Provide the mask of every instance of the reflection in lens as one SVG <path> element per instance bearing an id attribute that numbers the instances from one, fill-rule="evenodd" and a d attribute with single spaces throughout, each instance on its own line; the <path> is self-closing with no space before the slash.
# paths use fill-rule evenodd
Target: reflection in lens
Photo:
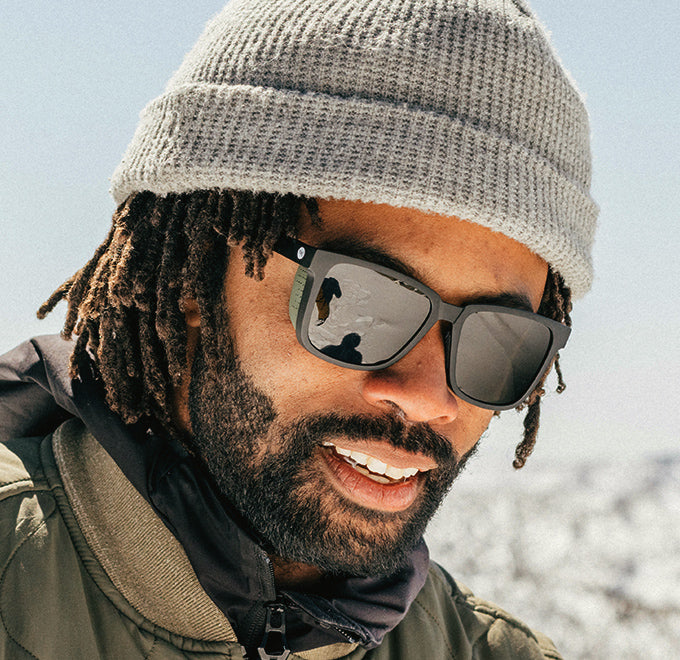
<path id="1" fill-rule="evenodd" d="M 321 349 L 324 354 L 339 360 L 352 364 L 362 364 L 363 356 L 356 348 L 361 343 L 361 337 L 356 333 L 351 333 L 344 336 L 339 346 L 327 346 Z"/>
<path id="2" fill-rule="evenodd" d="M 430 301 L 425 295 L 415 290 L 411 286 L 365 267 L 351 264 L 337 264 L 330 269 L 319 291 L 307 329 L 310 343 L 321 352 L 349 364 L 373 365 L 383 362 L 396 354 L 418 331 L 430 312 Z"/>
<path id="3" fill-rule="evenodd" d="M 490 404 L 506 405 L 525 398 L 544 360 L 551 341 L 551 334 L 548 328 L 536 320 L 503 312 L 489 311 L 479 311 L 468 316 L 463 323 L 457 349 L 454 379 L 461 391 L 473 399 Z"/>
<path id="4" fill-rule="evenodd" d="M 315 302 L 317 307 L 318 320 L 315 324 L 320 325 L 328 318 L 330 311 L 330 301 L 335 297 L 340 298 L 342 294 L 339 284 L 335 278 L 331 277 L 327 277 L 323 281 Z"/>

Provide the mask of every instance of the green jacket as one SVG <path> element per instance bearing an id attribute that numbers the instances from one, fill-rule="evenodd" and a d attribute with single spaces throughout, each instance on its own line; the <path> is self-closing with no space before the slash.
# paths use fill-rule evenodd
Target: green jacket
<path id="1" fill-rule="evenodd" d="M 227 620 L 203 592 L 178 542 L 157 518 L 78 419 L 70 419 L 47 437 L 20 438 L 0 445 L 0 659 L 80 660 L 111 659 L 117 660 L 193 658 L 198 659 L 243 658 L 242 650 Z M 401 623 L 387 635 L 380 647 L 370 651 L 348 644 L 337 644 L 290 656 L 291 660 L 329 660 L 337 658 L 376 660 L 475 659 L 561 658 L 548 638 L 532 631 L 496 606 L 477 598 L 433 563 L 426 583 Z"/>

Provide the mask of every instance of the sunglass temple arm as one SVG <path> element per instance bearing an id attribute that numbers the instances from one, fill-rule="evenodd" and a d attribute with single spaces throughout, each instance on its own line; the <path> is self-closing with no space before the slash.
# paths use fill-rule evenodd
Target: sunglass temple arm
<path id="1" fill-rule="evenodd" d="M 306 268 L 310 265 L 316 249 L 301 242 L 296 239 L 286 236 L 282 236 L 274 245 L 273 250 L 292 261 Z"/>

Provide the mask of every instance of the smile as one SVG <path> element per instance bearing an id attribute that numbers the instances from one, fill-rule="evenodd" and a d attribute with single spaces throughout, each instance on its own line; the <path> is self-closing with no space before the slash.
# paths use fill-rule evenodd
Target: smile
<path id="1" fill-rule="evenodd" d="M 360 449 L 339 446 L 330 442 L 323 442 L 324 449 L 322 453 L 336 487 L 349 499 L 363 506 L 374 509 L 394 512 L 406 509 L 414 502 L 420 489 L 420 475 L 437 466 L 431 459 L 401 451 L 378 443 L 360 443 Z"/>
<path id="2" fill-rule="evenodd" d="M 362 473 L 380 483 L 386 484 L 404 480 L 415 475 L 419 472 L 423 472 L 432 468 L 409 467 L 401 468 L 388 464 L 373 456 L 368 455 L 359 451 L 337 446 L 330 442 L 324 442 L 323 445 L 330 448 L 347 462 Z"/>

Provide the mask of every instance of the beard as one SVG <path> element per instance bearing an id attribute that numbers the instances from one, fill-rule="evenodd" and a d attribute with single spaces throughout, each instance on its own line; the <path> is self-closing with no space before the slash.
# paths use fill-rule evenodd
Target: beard
<path id="1" fill-rule="evenodd" d="M 474 450 L 462 457 L 456 456 L 450 441 L 434 431 L 426 424 L 406 424 L 396 413 L 376 416 L 327 413 L 301 415 L 289 422 L 281 422 L 270 397 L 256 387 L 237 359 L 231 342 L 223 338 L 220 354 L 210 362 L 200 341 L 193 360 L 189 396 L 189 409 L 193 435 L 191 444 L 220 492 L 280 559 L 312 565 L 327 575 L 373 576 L 390 574 L 405 564 L 456 477 Z M 399 448 L 424 454 L 434 459 L 439 467 L 419 475 L 422 486 L 415 502 L 403 512 L 383 512 L 361 506 L 345 498 L 329 484 L 318 466 L 324 441 L 335 441 L 339 436 L 355 440 L 386 441 Z"/>

